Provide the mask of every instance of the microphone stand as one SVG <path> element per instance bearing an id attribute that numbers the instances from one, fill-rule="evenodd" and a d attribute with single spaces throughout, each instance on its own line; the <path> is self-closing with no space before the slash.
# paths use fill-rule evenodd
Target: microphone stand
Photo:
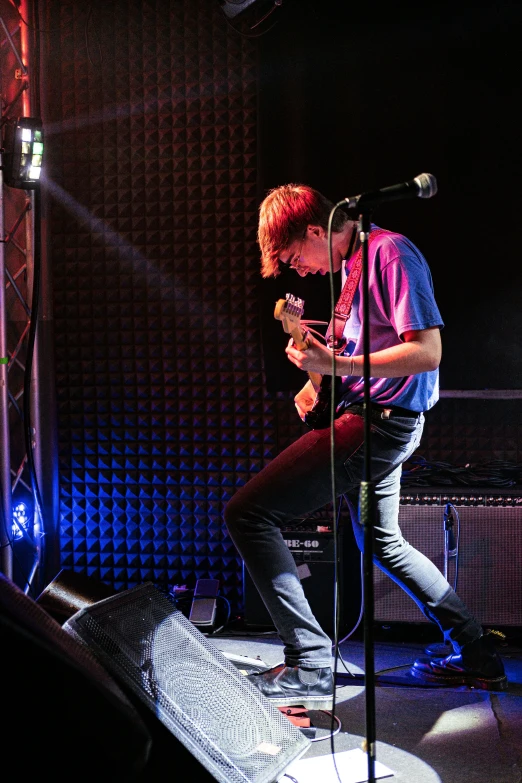
<path id="1" fill-rule="evenodd" d="M 362 253 L 362 265 L 363 325 L 363 341 L 364 425 L 364 463 L 362 480 L 360 486 L 359 506 L 364 536 L 363 571 L 364 607 L 365 695 L 366 699 L 366 747 L 368 766 L 368 783 L 375 783 L 375 744 L 376 740 L 375 719 L 375 674 L 374 651 L 374 593 L 373 570 L 373 525 L 375 518 L 375 495 L 371 472 L 371 405 L 369 380 L 370 376 L 370 326 L 369 305 L 368 242 L 371 226 L 370 211 L 367 207 L 359 214 L 359 236 Z"/>
<path id="2" fill-rule="evenodd" d="M 453 531 L 454 523 L 452 508 L 450 503 L 447 503 L 445 509 L 443 518 L 444 530 L 444 576 L 447 581 L 449 581 L 448 568 L 449 570 L 449 558 L 454 557 L 457 553 L 456 543 Z"/>
<path id="3" fill-rule="evenodd" d="M 450 503 L 447 503 L 444 510 L 443 519 L 443 540 L 444 538 L 443 574 L 444 578 L 449 582 L 449 559 L 457 556 L 457 550 L 453 530 L 454 524 L 452 508 Z M 429 655 L 435 655 L 445 657 L 453 652 L 453 646 L 444 640 L 442 642 L 430 644 L 425 648 L 425 652 Z M 456 591 L 456 582 L 453 586 Z"/>

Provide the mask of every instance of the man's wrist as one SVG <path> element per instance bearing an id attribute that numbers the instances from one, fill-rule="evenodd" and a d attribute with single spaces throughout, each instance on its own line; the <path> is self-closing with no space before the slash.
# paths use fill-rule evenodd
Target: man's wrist
<path id="1" fill-rule="evenodd" d="M 350 356 L 342 356 L 336 358 L 336 376 L 348 377 L 354 374 L 354 358 Z"/>

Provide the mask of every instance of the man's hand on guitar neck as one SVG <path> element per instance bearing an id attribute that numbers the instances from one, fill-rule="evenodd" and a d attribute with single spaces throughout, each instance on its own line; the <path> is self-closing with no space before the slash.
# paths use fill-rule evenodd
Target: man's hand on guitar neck
<path id="1" fill-rule="evenodd" d="M 311 372 L 318 373 L 322 375 L 331 375 L 332 371 L 332 356 L 331 351 L 317 340 L 309 333 L 307 333 L 306 340 L 309 347 L 302 351 L 297 348 L 291 338 L 285 350 L 290 361 L 295 364 L 298 368 L 310 373 Z M 336 357 L 340 367 L 344 365 L 348 368 L 351 360 L 344 357 Z"/>

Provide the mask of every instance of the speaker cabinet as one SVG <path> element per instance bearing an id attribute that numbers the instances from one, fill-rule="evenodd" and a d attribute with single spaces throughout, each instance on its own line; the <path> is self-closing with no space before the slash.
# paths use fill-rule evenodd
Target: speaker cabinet
<path id="1" fill-rule="evenodd" d="M 522 626 L 522 498 L 507 492 L 493 493 L 484 491 L 410 493 L 402 496 L 399 517 L 400 526 L 404 537 L 410 544 L 424 553 L 447 575 L 448 580 L 480 623 L 486 626 Z M 375 567 L 374 574 L 374 613 L 377 622 L 428 622 L 415 603 L 387 576 Z M 458 544 L 457 556 L 448 557 L 444 531 L 445 523 L 444 516 L 449 502 L 454 522 L 453 532 Z"/>
<path id="2" fill-rule="evenodd" d="M 290 528 L 282 531 L 285 542 L 293 556 L 305 595 L 316 618 L 327 633 L 333 633 L 334 625 L 335 546 L 332 531 L 322 527 L 318 530 L 312 529 Z M 346 526 L 339 531 L 338 539 L 339 559 L 338 575 L 339 587 L 340 631 L 341 635 L 349 631 L 356 625 L 361 610 L 361 557 L 355 542 L 351 528 Z M 244 618 L 246 626 L 273 627 L 270 616 L 245 566 L 243 566 L 243 584 Z"/>
<path id="3" fill-rule="evenodd" d="M 113 594 L 114 590 L 110 589 L 106 584 L 84 574 L 70 570 L 62 569 L 57 575 L 46 587 L 36 599 L 38 604 L 61 625 L 74 614 L 81 609 Z"/>
<path id="4" fill-rule="evenodd" d="M 20 769 L 17 779 L 30 780 L 50 779 L 55 783 L 67 783 L 76 776 L 73 771 L 81 769 L 81 779 L 107 783 L 124 780 L 128 783 L 151 783 L 148 771 L 152 753 L 152 734 L 124 690 L 99 662 L 94 654 L 67 633 L 46 611 L 6 577 L 0 574 L 0 666 L 4 674 L 1 687 L 3 713 L 10 728 L 4 746 L 11 764 Z M 15 776 L 6 773 L 6 780 Z"/>
<path id="5" fill-rule="evenodd" d="M 65 630 L 91 649 L 106 669 L 140 701 L 171 732 L 214 779 L 223 783 L 272 783 L 282 776 L 286 767 L 310 748 L 310 741 L 204 636 L 188 620 L 169 597 L 151 583 L 145 584 L 105 599 L 76 613 L 63 626 Z M 173 756 L 172 762 L 180 774 L 178 760 Z M 193 773 L 185 778 L 203 779 Z"/>

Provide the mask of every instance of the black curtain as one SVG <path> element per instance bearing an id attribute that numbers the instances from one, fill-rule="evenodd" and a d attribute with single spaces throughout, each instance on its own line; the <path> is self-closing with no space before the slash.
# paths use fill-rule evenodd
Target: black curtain
<path id="1" fill-rule="evenodd" d="M 289 0 L 281 8 L 272 27 L 260 39 L 260 81 L 259 144 L 260 198 L 273 186 L 291 181 L 306 182 L 325 192 L 333 201 L 411 179 L 425 171 L 437 178 L 438 194 L 430 200 L 418 199 L 383 205 L 373 213 L 376 224 L 406 233 L 424 253 L 432 270 L 437 298 L 444 320 L 441 389 L 521 389 L 522 383 L 520 298 L 522 287 L 522 266 L 518 256 L 521 234 L 519 217 L 521 204 L 519 183 L 522 171 L 517 114 L 520 97 L 519 57 L 522 10 L 521 3 L 400 3 L 372 5 L 333 1 Z M 305 298 L 305 317 L 328 319 L 331 311 L 327 279 L 301 279 L 290 273 L 261 285 L 265 363 L 269 390 L 300 388 L 303 374 L 288 368 L 283 349 L 286 338 L 273 318 L 273 303 L 288 290 Z"/>

